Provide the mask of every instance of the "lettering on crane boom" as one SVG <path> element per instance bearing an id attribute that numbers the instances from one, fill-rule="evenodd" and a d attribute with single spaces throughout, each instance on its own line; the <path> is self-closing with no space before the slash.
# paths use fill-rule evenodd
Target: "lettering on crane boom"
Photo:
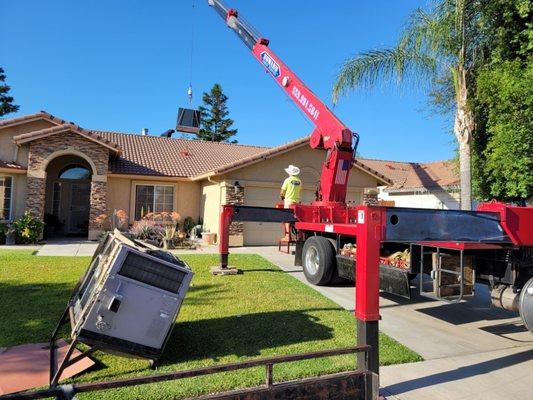
<path id="1" fill-rule="evenodd" d="M 317 120 L 319 116 L 319 111 L 299 89 L 295 86 L 293 86 L 291 93 L 298 103 L 300 103 L 307 112 L 311 117 L 312 119 Z"/>
<path id="2" fill-rule="evenodd" d="M 277 78 L 281 75 L 281 69 L 277 62 L 266 52 L 262 52 L 260 55 L 261 57 L 261 61 L 263 64 L 272 75 Z"/>

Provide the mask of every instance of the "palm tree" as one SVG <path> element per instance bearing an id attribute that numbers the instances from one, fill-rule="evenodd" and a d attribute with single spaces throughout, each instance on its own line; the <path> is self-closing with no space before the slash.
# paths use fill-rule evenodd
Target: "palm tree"
<path id="1" fill-rule="evenodd" d="M 471 162 L 470 147 L 475 126 L 473 113 L 468 103 L 468 96 L 474 68 L 482 60 L 482 30 L 479 23 L 479 9 L 482 0 L 436 0 L 430 10 L 416 9 L 410 16 L 396 46 L 391 48 L 375 49 L 360 53 L 346 60 L 342 66 L 334 84 L 333 94 L 334 102 L 342 95 L 355 88 L 371 88 L 380 82 L 395 80 L 399 84 L 409 84 L 427 88 L 435 104 L 445 111 L 454 111 L 454 133 L 458 143 L 459 150 L 461 193 L 461 209 L 471 209 Z"/>

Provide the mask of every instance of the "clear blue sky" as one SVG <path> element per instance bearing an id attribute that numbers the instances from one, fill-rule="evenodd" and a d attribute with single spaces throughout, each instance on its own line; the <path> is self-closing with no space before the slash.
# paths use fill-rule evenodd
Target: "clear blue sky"
<path id="1" fill-rule="evenodd" d="M 21 115 L 43 109 L 90 129 L 138 132 L 145 126 L 155 135 L 175 126 L 177 107 L 188 105 L 189 63 L 192 23 L 195 31 L 192 85 L 195 91 L 194 107 L 199 105 L 202 93 L 219 81 L 228 97 L 231 115 L 239 131 L 237 139 L 244 144 L 277 145 L 310 133 L 312 126 L 287 98 L 215 12 L 207 6 L 207 0 L 196 0 L 193 14 L 191 0 L 132 1 L 104 0 L 78 1 L 67 0 L 47 1 L 4 0 L 1 5 L 2 23 L 0 27 L 0 64 L 5 70 Z M 266 1 L 226 0 L 271 41 L 271 47 L 327 104 L 331 106 L 331 89 L 336 71 L 347 56 L 369 48 L 393 44 L 409 12 L 419 6 L 426 6 L 427 0 L 382 0 L 362 1 L 274 0 Z M 414 161 L 428 161 L 452 158 L 453 150 L 450 121 L 425 111 L 427 104 L 425 94 L 414 90 L 381 88 L 369 93 L 354 93 L 341 101 L 336 108 L 337 115 L 361 136 L 360 152 L 364 157 Z"/>

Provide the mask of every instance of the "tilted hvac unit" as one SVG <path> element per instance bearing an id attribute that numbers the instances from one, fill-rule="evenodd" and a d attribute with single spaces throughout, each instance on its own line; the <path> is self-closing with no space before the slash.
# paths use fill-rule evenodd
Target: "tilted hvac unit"
<path id="1" fill-rule="evenodd" d="M 161 355 L 189 286 L 193 274 L 188 265 L 171 254 L 140 242 L 129 239 L 116 230 L 100 243 L 87 270 L 75 288 L 66 310 L 51 339 L 52 350 L 59 327 L 70 319 L 72 343 L 65 358 L 67 365 L 61 365 L 55 374 L 54 352 L 51 350 L 51 384 L 56 383 L 62 369 L 70 365 L 68 360 L 77 343 L 81 342 L 92 347 L 84 355 L 97 349 L 120 354 L 148 358 L 155 362 Z"/>

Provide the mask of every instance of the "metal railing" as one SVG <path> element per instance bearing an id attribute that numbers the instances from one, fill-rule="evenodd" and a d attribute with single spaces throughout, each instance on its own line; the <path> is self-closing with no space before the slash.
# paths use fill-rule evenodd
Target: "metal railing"
<path id="1" fill-rule="evenodd" d="M 96 382 L 62 385 L 46 389 L 28 392 L 24 392 L 1 396 L 0 400 L 12 400 L 39 399 L 53 397 L 60 399 L 73 399 L 75 394 L 80 393 L 127 387 L 208 375 L 218 373 L 230 371 L 234 371 L 261 366 L 265 367 L 265 388 L 271 388 L 274 383 L 273 368 L 274 364 L 299 361 L 325 357 L 350 354 L 365 353 L 365 365 L 357 367 L 361 370 L 367 370 L 367 356 L 370 346 L 354 346 L 354 347 L 326 350 L 308 353 L 271 357 L 240 362 L 212 366 L 195 369 L 171 372 L 138 377 Z"/>

